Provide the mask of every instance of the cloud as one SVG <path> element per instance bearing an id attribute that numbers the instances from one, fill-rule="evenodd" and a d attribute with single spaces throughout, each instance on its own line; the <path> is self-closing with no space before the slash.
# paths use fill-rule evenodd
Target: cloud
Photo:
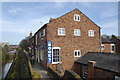
<path id="1" fill-rule="evenodd" d="M 9 9 L 8 12 L 13 14 L 14 12 L 15 14 L 22 10 L 21 8 L 15 8 L 13 9 Z"/>
<path id="2" fill-rule="evenodd" d="M 4 20 L 2 21 L 2 25 L 3 29 L 2 27 L 2 32 L 7 32 L 18 33 L 23 34 L 27 31 L 19 26 L 21 25 L 15 24 L 17 23 L 10 21 Z"/>
<path id="3" fill-rule="evenodd" d="M 2 0 L 2 2 L 118 2 L 120 0 Z"/>
<path id="4" fill-rule="evenodd" d="M 89 7 L 90 8 L 92 6 L 90 2 L 81 2 L 83 3 L 79 3 L 84 7 Z"/>
<path id="5" fill-rule="evenodd" d="M 99 24 L 102 29 L 101 30 L 102 34 L 113 35 L 111 34 L 118 35 L 118 20 L 112 20 L 110 21 L 106 21 L 102 22 Z"/>
<path id="6" fill-rule="evenodd" d="M 49 22 L 50 16 L 43 16 L 45 17 L 31 19 L 27 20 L 25 20 L 21 21 L 23 20 L 14 22 L 13 21 L 5 20 L 2 21 L 3 27 L 2 31 L 1 29 L 0 31 L 5 32 L 9 32 L 21 34 L 25 34 L 30 32 L 32 29 L 32 32 L 34 32 L 43 26 L 44 24 Z"/>
<path id="7" fill-rule="evenodd" d="M 101 14 L 101 18 L 104 18 L 102 19 L 106 18 L 113 17 L 118 15 L 118 10 L 117 7 L 119 6 L 116 6 L 116 8 L 114 7 L 102 12 Z"/>
<path id="8" fill-rule="evenodd" d="M 116 28 L 117 27 L 118 29 L 118 20 L 112 20 L 110 21 L 102 23 L 104 22 L 101 23 L 101 28 Z"/>

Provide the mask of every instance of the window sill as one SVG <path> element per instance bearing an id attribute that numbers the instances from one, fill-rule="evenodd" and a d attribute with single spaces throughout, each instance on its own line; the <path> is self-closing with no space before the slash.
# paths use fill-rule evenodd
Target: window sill
<path id="1" fill-rule="evenodd" d="M 80 37 L 80 35 L 73 35 L 76 37 Z"/>
<path id="2" fill-rule="evenodd" d="M 94 36 L 88 36 L 91 37 L 96 37 Z"/>
<path id="3" fill-rule="evenodd" d="M 58 36 L 65 36 L 65 34 L 58 34 Z"/>
<path id="4" fill-rule="evenodd" d="M 80 56 L 73 56 L 76 57 L 82 57 Z"/>
<path id="5" fill-rule="evenodd" d="M 115 53 L 115 51 L 111 51 L 111 53 Z"/>
<path id="6" fill-rule="evenodd" d="M 44 59 L 40 59 L 43 61 L 44 61 Z"/>
<path id="7" fill-rule="evenodd" d="M 79 20 L 73 20 L 79 22 L 81 21 Z"/>
<path id="8" fill-rule="evenodd" d="M 52 64 L 58 64 L 63 62 L 52 62 Z"/>

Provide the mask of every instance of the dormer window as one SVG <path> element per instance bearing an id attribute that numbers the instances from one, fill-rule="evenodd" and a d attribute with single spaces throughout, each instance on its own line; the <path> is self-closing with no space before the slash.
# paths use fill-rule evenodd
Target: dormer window
<path id="1" fill-rule="evenodd" d="M 80 21 L 80 15 L 76 14 L 74 16 L 74 21 Z"/>

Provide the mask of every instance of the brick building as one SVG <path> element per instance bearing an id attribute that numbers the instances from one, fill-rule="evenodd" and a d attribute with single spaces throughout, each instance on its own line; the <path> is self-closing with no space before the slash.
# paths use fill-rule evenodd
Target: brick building
<path id="1" fill-rule="evenodd" d="M 119 80 L 120 78 L 120 67 L 119 69 L 120 63 L 120 54 L 116 54 L 104 53 L 96 52 L 98 53 L 94 52 L 91 52 L 87 53 L 81 57 L 77 60 L 76 60 L 74 64 L 74 69 L 72 69 L 84 79 L 97 80 Z"/>
<path id="2" fill-rule="evenodd" d="M 120 37 L 118 36 L 110 35 L 112 36 L 102 36 L 101 38 L 102 42 L 101 47 L 101 52 L 105 52 L 114 53 L 120 53 Z"/>
<path id="3" fill-rule="evenodd" d="M 32 32 L 30 32 L 29 39 L 30 37 L 29 42 L 30 42 L 29 47 L 29 51 L 30 55 L 34 55 L 35 57 L 35 39 L 33 35 L 32 37 Z"/>
<path id="4" fill-rule="evenodd" d="M 51 18 L 49 22 L 43 26 L 34 34 L 35 46 L 35 54 L 37 62 L 42 64 L 43 66 L 47 68 L 48 66 L 54 68 L 54 69 L 63 71 L 67 69 L 72 69 L 74 62 L 75 61 L 80 57 L 86 53 L 89 52 L 100 52 L 100 27 L 98 26 L 85 15 L 80 11 L 78 9 L 74 9 L 74 10 L 56 19 Z M 50 54 L 48 56 L 48 53 L 52 53 Z M 47 60 L 51 60 L 50 62 Z M 51 44 L 48 43 L 51 42 Z M 49 48 L 47 47 L 50 46 Z M 51 58 L 48 58 L 49 57 Z"/>
<path id="5" fill-rule="evenodd" d="M 111 42 L 112 40 L 115 44 L 115 47 L 116 53 L 120 53 L 120 36 L 116 36 L 112 35 Z"/>
<path id="6" fill-rule="evenodd" d="M 102 42 L 101 47 L 101 52 L 116 53 L 116 46 L 114 45 L 116 45 L 114 41 L 112 41 L 110 36 L 102 36 L 101 38 Z"/>

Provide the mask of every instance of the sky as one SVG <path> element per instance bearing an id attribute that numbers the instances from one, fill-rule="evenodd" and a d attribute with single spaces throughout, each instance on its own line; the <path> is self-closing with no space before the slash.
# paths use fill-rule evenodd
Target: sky
<path id="1" fill-rule="evenodd" d="M 48 22 L 51 17 L 53 18 L 57 18 L 77 8 L 82 12 L 94 22 L 99 26 L 101 27 L 101 35 L 104 34 L 110 35 L 115 34 L 113 35 L 118 35 L 118 2 L 2 2 L 2 19 L 0 19 L 0 25 L 2 25 L 2 28 L 0 28 L 0 33 L 2 33 L 2 41 L 0 41 L 1 42 L 8 42 L 11 44 L 19 44 L 20 41 L 24 38 L 28 36 L 31 31 L 33 32 L 33 34 L 43 25 Z"/>

